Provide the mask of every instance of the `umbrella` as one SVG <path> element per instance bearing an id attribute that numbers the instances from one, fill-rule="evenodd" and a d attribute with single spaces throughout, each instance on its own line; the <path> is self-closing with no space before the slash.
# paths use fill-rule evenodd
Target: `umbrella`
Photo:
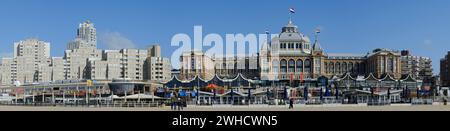
<path id="1" fill-rule="evenodd" d="M 214 90 L 212 89 L 216 90 L 219 86 L 218 86 L 215 84 L 209 84 L 207 87 L 207 89 Z"/>

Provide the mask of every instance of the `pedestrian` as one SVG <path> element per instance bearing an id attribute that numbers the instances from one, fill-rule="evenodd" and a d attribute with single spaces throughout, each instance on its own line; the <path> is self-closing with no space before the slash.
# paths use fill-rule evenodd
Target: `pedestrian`
<path id="1" fill-rule="evenodd" d="M 181 100 L 181 98 L 178 98 L 177 103 L 178 107 L 178 111 L 182 110 L 183 107 L 181 106 L 183 106 Z"/>
<path id="2" fill-rule="evenodd" d="M 294 103 L 293 99 L 290 99 L 290 103 L 289 101 L 290 105 L 289 103 L 289 109 L 293 109 L 293 103 Z"/>
<path id="3" fill-rule="evenodd" d="M 177 98 L 173 97 L 171 99 L 171 108 L 172 110 L 176 110 L 176 99 Z"/>

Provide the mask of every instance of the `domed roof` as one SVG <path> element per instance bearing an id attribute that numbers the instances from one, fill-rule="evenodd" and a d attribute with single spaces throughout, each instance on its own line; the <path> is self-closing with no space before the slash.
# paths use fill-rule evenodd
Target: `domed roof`
<path id="1" fill-rule="evenodd" d="M 282 31 L 280 35 L 279 36 L 280 41 L 305 41 L 305 43 L 310 43 L 310 39 L 306 36 L 298 31 L 298 27 L 294 25 L 292 21 L 289 21 L 287 25 L 282 28 Z"/>

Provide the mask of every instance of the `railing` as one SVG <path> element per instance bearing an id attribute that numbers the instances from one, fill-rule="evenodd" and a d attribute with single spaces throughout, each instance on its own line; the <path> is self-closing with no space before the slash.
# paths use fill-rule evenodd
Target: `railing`
<path id="1" fill-rule="evenodd" d="M 47 106 L 70 107 L 92 107 L 96 108 L 107 107 L 114 107 L 137 108 L 147 108 L 152 107 L 171 106 L 171 103 L 167 101 L 160 101 L 156 102 L 144 101 L 139 102 L 135 101 L 130 101 L 126 102 L 122 101 L 92 101 L 88 102 L 79 100 L 81 101 L 68 101 L 64 102 L 60 101 L 54 103 L 50 102 L 29 102 L 17 101 L 19 102 L 11 101 L 0 101 L 0 105 L 17 106 Z M 249 104 L 247 102 L 243 104 L 239 102 L 234 104 L 228 103 L 218 103 L 220 102 L 212 103 L 197 103 L 194 101 L 186 101 L 183 105 L 211 106 L 216 105 L 228 105 L 232 106 L 245 105 L 289 105 L 290 100 L 281 100 L 265 100 L 261 102 L 257 103 L 253 102 Z M 311 98 L 307 100 L 301 99 L 294 100 L 294 104 L 316 105 L 339 104 L 346 104 L 344 99 L 325 98 L 321 100 L 318 98 Z M 415 98 L 410 99 L 401 99 L 400 103 L 404 103 L 414 105 L 431 105 L 434 103 L 439 103 L 442 105 L 446 105 L 448 98 L 436 99 L 435 100 L 431 99 Z M 368 106 L 381 106 L 390 105 L 394 103 L 399 103 L 386 99 L 360 99 L 355 103 L 349 103 L 347 104 L 367 103 Z"/>
<path id="2" fill-rule="evenodd" d="M 12 101 L 10 102 L 0 102 L 0 105 L 15 106 L 49 106 L 68 107 L 133 107 L 137 108 L 144 107 L 156 107 L 167 106 L 170 105 L 166 102 L 120 102 L 114 102 L 90 103 L 83 102 L 69 103 L 44 103 L 40 102 L 30 103 L 16 103 Z"/>
<path id="3" fill-rule="evenodd" d="M 411 104 L 414 105 L 432 105 L 434 101 L 433 99 L 417 99 L 415 98 L 411 100 Z"/>

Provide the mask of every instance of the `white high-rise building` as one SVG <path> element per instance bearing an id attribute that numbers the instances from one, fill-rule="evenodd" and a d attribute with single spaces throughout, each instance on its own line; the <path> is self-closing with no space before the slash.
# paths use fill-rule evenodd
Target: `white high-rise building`
<path id="1" fill-rule="evenodd" d="M 122 56 L 122 61 L 121 66 L 123 70 L 123 73 L 122 78 L 133 80 L 143 80 L 143 71 L 144 63 L 147 57 L 147 50 L 127 49 L 123 49 L 121 50 Z"/>
<path id="2" fill-rule="evenodd" d="M 101 59 L 102 57 L 102 51 L 95 48 L 79 48 L 81 49 L 67 50 L 66 50 L 64 58 L 67 62 L 65 63 L 68 67 L 65 72 L 67 73 L 66 75 L 66 79 L 86 79 L 86 75 L 87 71 L 86 66 L 89 58 L 90 59 Z"/>
<path id="3" fill-rule="evenodd" d="M 80 24 L 77 30 L 77 36 L 73 41 L 69 42 L 68 46 L 67 47 L 68 50 L 72 50 L 82 48 L 96 48 L 97 46 L 96 29 L 93 23 L 91 23 L 88 19 L 88 21 L 81 23 Z"/>
<path id="4" fill-rule="evenodd" d="M 144 74 L 143 72 L 144 68 L 144 63 L 146 59 L 147 55 L 147 50 L 127 49 L 120 50 L 105 50 L 103 53 L 103 58 L 89 58 L 86 68 L 86 79 L 99 80 L 111 80 L 116 79 L 137 80 L 144 80 Z"/>
<path id="5" fill-rule="evenodd" d="M 72 41 L 68 43 L 68 50 L 65 51 L 65 55 L 64 57 L 65 61 L 64 65 L 66 66 L 65 71 L 65 79 L 85 79 L 90 78 L 87 76 L 88 71 L 86 67 L 89 59 L 102 59 L 102 51 L 97 49 L 96 46 L 97 42 L 96 37 L 96 30 L 93 23 L 87 21 L 80 24 L 77 33 L 77 38 Z"/>
<path id="6" fill-rule="evenodd" d="M 63 64 L 67 63 L 65 61 L 62 57 L 52 57 L 51 62 L 51 81 L 65 80 L 66 78 L 66 69 L 65 71 L 66 66 Z"/>
<path id="7" fill-rule="evenodd" d="M 16 63 L 15 65 L 13 58 L 2 58 L 1 61 L 0 71 L 3 73 L 0 73 L 0 79 L 1 85 L 9 85 L 13 83 L 12 76 L 13 75 L 12 73 L 13 69 L 15 71 L 18 69 L 16 68 L 12 68 L 13 64 L 15 67 Z"/>
<path id="8" fill-rule="evenodd" d="M 81 38 L 80 39 L 85 41 L 86 42 L 91 46 L 94 47 L 96 47 L 97 42 L 96 33 L 96 27 L 95 29 L 93 22 L 92 24 L 89 20 L 85 22 L 80 24 L 78 29 L 77 38 Z"/>
<path id="9" fill-rule="evenodd" d="M 38 40 L 39 39 L 28 39 L 14 43 L 14 51 L 13 58 L 2 58 L 2 74 L 1 81 L 3 85 L 9 85 L 15 83 L 20 83 L 24 84 L 38 82 L 47 82 L 51 81 L 51 70 L 52 70 L 50 65 L 51 61 L 50 56 L 50 43 Z"/>
<path id="10" fill-rule="evenodd" d="M 45 81 L 50 81 L 49 76 L 50 76 L 49 72 L 50 52 L 50 43 L 42 41 L 35 39 L 29 39 L 14 43 L 14 61 L 16 64 L 16 69 L 18 70 L 13 70 L 13 74 L 12 77 L 14 81 L 18 81 L 22 83 L 29 83 Z"/>
<path id="11" fill-rule="evenodd" d="M 148 56 L 145 62 L 144 75 L 144 80 L 156 82 L 166 82 L 171 79 L 171 73 L 172 67 L 169 59 L 161 57 L 161 50 L 160 46 L 158 44 L 154 45 L 153 45 L 148 48 Z"/>

